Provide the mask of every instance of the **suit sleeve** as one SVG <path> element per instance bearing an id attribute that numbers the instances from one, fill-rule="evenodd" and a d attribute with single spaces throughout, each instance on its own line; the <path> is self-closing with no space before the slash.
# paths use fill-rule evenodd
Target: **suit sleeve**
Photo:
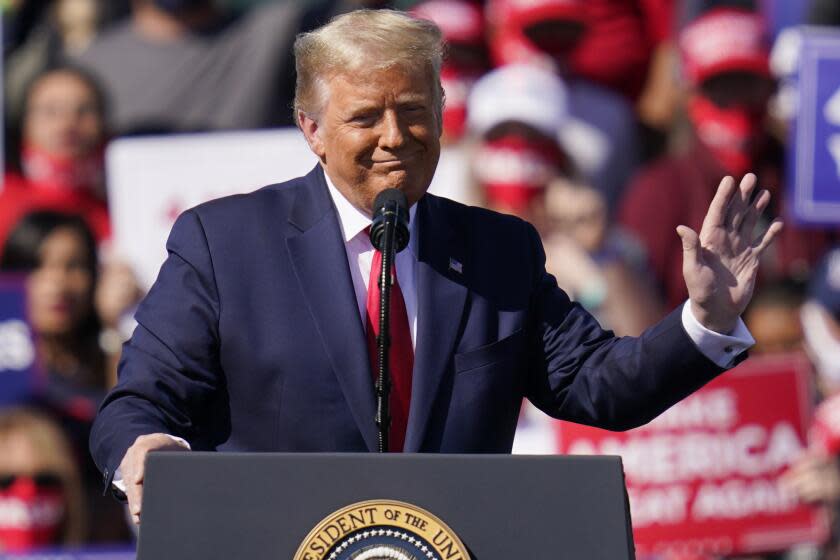
<path id="1" fill-rule="evenodd" d="M 646 423 L 709 381 L 724 370 L 703 355 L 684 330 L 679 308 L 638 337 L 617 337 L 610 331 L 602 329 L 594 317 L 577 303 L 571 302 L 544 267 L 545 256 L 537 232 L 528 226 L 532 246 L 537 257 L 534 275 L 535 285 L 531 306 L 532 328 L 528 385 L 525 394 L 537 407 L 553 417 L 612 430 L 626 430 Z"/>
<path id="2" fill-rule="evenodd" d="M 151 433 L 163 432 L 191 441 L 208 417 L 209 404 L 223 387 L 223 378 L 219 362 L 219 339 L 218 328 L 220 308 L 212 261 L 204 230 L 198 215 L 193 211 L 187 211 L 177 219 L 167 243 L 168 255 L 152 288 L 137 310 L 136 317 L 138 324 L 131 338 L 124 346 L 119 368 L 119 381 L 102 403 L 91 433 L 90 445 L 93 458 L 109 484 L 126 451 L 138 436 Z"/>

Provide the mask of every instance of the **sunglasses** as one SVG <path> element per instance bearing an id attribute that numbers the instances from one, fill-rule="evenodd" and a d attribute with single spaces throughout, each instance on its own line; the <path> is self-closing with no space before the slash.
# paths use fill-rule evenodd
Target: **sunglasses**
<path id="1" fill-rule="evenodd" d="M 0 474 L 0 490 L 7 490 L 19 480 L 30 480 L 34 483 L 36 487 L 44 489 L 59 489 L 63 487 L 63 482 L 61 477 L 55 473 L 43 472 L 32 475 L 6 474 Z"/>

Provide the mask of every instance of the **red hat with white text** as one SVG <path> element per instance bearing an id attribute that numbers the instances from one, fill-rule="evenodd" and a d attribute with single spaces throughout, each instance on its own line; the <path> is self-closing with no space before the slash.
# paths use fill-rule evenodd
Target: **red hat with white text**
<path id="1" fill-rule="evenodd" d="M 765 24 L 763 18 L 754 12 L 732 8 L 718 8 L 709 11 L 690 23 L 680 34 L 679 41 L 685 75 L 692 85 L 698 85 L 710 77 L 728 72 L 743 71 L 769 77 L 769 51 L 765 38 Z"/>

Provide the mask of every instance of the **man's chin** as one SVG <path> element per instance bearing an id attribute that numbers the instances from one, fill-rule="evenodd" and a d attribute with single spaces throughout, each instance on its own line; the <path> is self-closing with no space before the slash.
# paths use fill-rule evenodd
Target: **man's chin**
<path id="1" fill-rule="evenodd" d="M 377 194 L 388 188 L 396 188 L 405 194 L 407 199 L 408 199 L 409 205 L 412 205 L 420 200 L 428 188 L 428 185 L 424 188 L 418 185 L 414 181 L 410 182 L 404 182 L 388 182 L 376 190 Z"/>

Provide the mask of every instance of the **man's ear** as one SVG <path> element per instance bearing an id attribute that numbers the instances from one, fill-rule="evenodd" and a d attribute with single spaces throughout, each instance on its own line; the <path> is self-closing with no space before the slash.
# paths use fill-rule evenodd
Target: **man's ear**
<path id="1" fill-rule="evenodd" d="M 326 159 L 326 155 L 323 142 L 320 137 L 319 123 L 301 110 L 298 110 L 296 116 L 298 126 L 303 133 L 306 140 L 310 148 L 323 163 Z"/>
<path id="2" fill-rule="evenodd" d="M 438 136 L 440 139 L 443 135 L 443 113 L 445 108 L 446 100 L 446 96 L 444 88 L 438 83 L 440 102 L 437 107 L 436 114 L 436 122 L 438 126 Z"/>

